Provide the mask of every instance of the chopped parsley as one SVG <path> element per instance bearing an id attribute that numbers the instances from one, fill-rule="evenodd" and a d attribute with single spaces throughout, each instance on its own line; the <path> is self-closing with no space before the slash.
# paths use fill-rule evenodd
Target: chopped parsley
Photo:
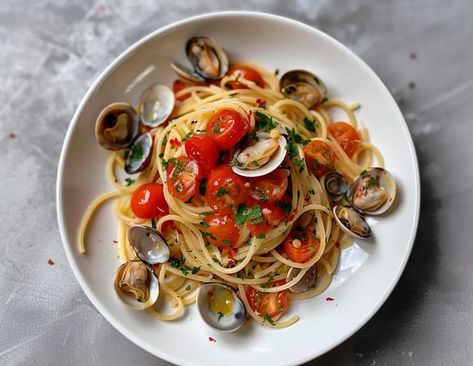
<path id="1" fill-rule="evenodd" d="M 254 190 L 257 195 L 259 200 L 262 202 L 268 202 L 269 200 L 266 194 L 266 192 L 262 189 L 256 186 Z"/>
<path id="2" fill-rule="evenodd" d="M 131 155 L 129 156 L 131 160 L 139 160 L 143 158 L 144 152 L 142 147 L 143 146 L 134 144 L 131 149 Z"/>
<path id="3" fill-rule="evenodd" d="M 220 133 L 221 129 L 219 121 L 217 120 L 214 125 L 212 131 L 214 133 Z"/>
<path id="4" fill-rule="evenodd" d="M 259 234 L 255 237 L 258 239 L 264 239 L 266 237 L 264 233 L 260 233 L 262 234 Z"/>
<path id="5" fill-rule="evenodd" d="M 157 225 L 156 226 L 156 222 L 154 218 L 151 219 L 151 224 L 153 229 L 156 229 Z"/>
<path id="6" fill-rule="evenodd" d="M 229 192 L 230 194 L 230 191 L 224 187 L 222 186 L 220 187 L 219 187 L 217 191 L 214 195 L 216 197 L 221 197 L 228 194 Z"/>
<path id="7" fill-rule="evenodd" d="M 229 96 L 233 98 L 234 97 L 238 96 L 240 94 L 238 93 L 233 93 L 229 95 Z"/>
<path id="8" fill-rule="evenodd" d="M 290 203 L 286 202 L 284 203 L 281 201 L 276 201 L 275 203 L 276 207 L 278 207 L 282 209 L 285 215 L 288 215 L 291 211 L 292 208 Z"/>
<path id="9" fill-rule="evenodd" d="M 365 170 L 361 172 L 360 175 L 362 178 L 365 178 L 371 175 Z"/>
<path id="10" fill-rule="evenodd" d="M 306 129 L 312 132 L 314 132 L 316 131 L 317 123 L 315 119 L 311 120 L 309 120 L 306 116 L 304 119 L 304 125 Z"/>
<path id="11" fill-rule="evenodd" d="M 185 262 L 185 258 L 183 257 L 180 258 L 172 257 L 172 255 L 169 259 L 169 263 L 171 264 L 171 267 L 176 268 L 180 268 Z"/>
<path id="12" fill-rule="evenodd" d="M 216 313 L 218 314 L 218 320 L 217 318 L 218 322 L 224 317 L 224 314 L 221 312 Z"/>
<path id="13" fill-rule="evenodd" d="M 199 230 L 201 233 L 203 238 L 208 237 L 213 240 L 217 240 L 215 236 L 211 233 L 200 230 Z"/>
<path id="14" fill-rule="evenodd" d="M 237 273 L 237 278 L 241 279 L 245 279 L 246 278 L 245 274 L 238 272 Z"/>
<path id="15" fill-rule="evenodd" d="M 367 183 L 363 188 L 366 189 L 372 186 L 377 187 L 379 187 L 379 178 L 377 177 L 370 177 Z"/>
<path id="16" fill-rule="evenodd" d="M 200 267 L 192 267 L 192 268 L 186 265 L 185 264 L 185 259 L 184 257 L 178 258 L 174 257 L 170 257 L 169 262 L 171 265 L 171 267 L 175 268 L 180 269 L 185 276 L 186 276 L 190 273 L 195 274 L 200 271 Z"/>
<path id="17" fill-rule="evenodd" d="M 200 270 L 200 266 L 197 267 L 195 266 L 191 268 L 191 273 L 194 274 L 198 273 Z"/>
<path id="18" fill-rule="evenodd" d="M 185 142 L 188 138 L 189 140 L 189 137 L 193 134 L 192 132 L 188 132 L 182 139 L 182 142 Z"/>
<path id="19" fill-rule="evenodd" d="M 275 323 L 272 318 L 269 314 L 265 313 L 264 317 L 263 319 L 269 323 L 274 326 L 275 324 Z"/>
<path id="20" fill-rule="evenodd" d="M 126 184 L 127 187 L 131 185 L 135 182 L 135 180 L 130 178 L 126 178 L 125 180 Z"/>
<path id="21" fill-rule="evenodd" d="M 246 204 L 243 204 L 239 206 L 236 216 L 235 221 L 236 225 L 240 225 L 246 222 L 251 220 L 251 223 L 255 224 L 263 221 L 263 218 L 260 206 L 255 206 L 251 209 L 250 210 Z"/>
<path id="22" fill-rule="evenodd" d="M 224 240 L 223 238 L 223 243 L 228 245 L 232 244 L 232 241 L 230 239 L 226 238 Z"/>
<path id="23" fill-rule="evenodd" d="M 207 222 L 203 221 L 201 221 L 200 224 L 203 228 L 208 228 L 210 226 Z"/>
<path id="24" fill-rule="evenodd" d="M 277 123 L 273 121 L 273 118 L 268 116 L 265 114 L 258 111 L 254 115 L 259 118 L 256 122 L 256 127 L 260 130 L 270 131 L 271 130 L 277 127 L 278 125 Z"/>
<path id="25" fill-rule="evenodd" d="M 222 265 L 222 263 L 220 262 L 221 261 L 216 258 L 212 258 L 213 262 L 218 263 L 221 267 Z"/>
<path id="26" fill-rule="evenodd" d="M 166 145 L 168 140 L 169 132 L 165 135 L 165 136 L 163 140 L 163 146 L 165 146 Z"/>
<path id="27" fill-rule="evenodd" d="M 203 196 L 205 196 L 206 192 L 206 191 L 208 180 L 207 178 L 203 178 L 201 181 L 201 184 L 199 189 L 199 193 Z"/>
<path id="28" fill-rule="evenodd" d="M 227 88 L 229 90 L 233 90 L 232 84 L 230 82 L 226 82 L 224 85 L 226 89 Z"/>
<path id="29" fill-rule="evenodd" d="M 279 73 L 279 69 L 277 69 L 279 68 L 275 69 L 274 74 L 276 77 Z"/>
<path id="30" fill-rule="evenodd" d="M 301 174 L 304 169 L 305 163 L 305 159 L 295 159 L 294 163 L 299 169 L 299 174 L 300 172 Z"/>

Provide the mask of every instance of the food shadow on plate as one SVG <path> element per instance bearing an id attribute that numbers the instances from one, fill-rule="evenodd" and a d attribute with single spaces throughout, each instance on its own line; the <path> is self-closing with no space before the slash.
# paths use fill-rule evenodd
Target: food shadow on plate
<path id="1" fill-rule="evenodd" d="M 425 300 L 425 291 L 437 281 L 438 267 L 439 245 L 439 230 L 437 224 L 437 212 L 441 204 L 441 200 L 435 196 L 433 184 L 424 168 L 429 158 L 421 149 L 417 149 L 421 179 L 421 206 L 418 230 L 412 252 L 403 274 L 393 292 L 375 316 L 360 330 L 356 334 L 334 349 L 317 359 L 305 364 L 313 366 L 321 366 L 339 364 L 356 364 L 361 362 L 360 357 L 377 354 L 381 350 L 388 350 L 392 344 L 399 344 L 410 330 L 417 317 Z"/>

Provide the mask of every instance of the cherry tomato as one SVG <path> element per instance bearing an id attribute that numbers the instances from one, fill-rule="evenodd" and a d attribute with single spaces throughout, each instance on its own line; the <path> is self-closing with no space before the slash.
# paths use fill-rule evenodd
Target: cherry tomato
<path id="1" fill-rule="evenodd" d="M 315 230 L 311 229 L 305 230 L 301 228 L 303 230 L 292 230 L 289 236 L 284 240 L 282 248 L 290 260 L 298 263 L 302 263 L 307 261 L 311 259 L 317 250 L 320 243 L 319 239 L 316 236 Z M 298 241 L 298 247 L 294 246 L 294 241 Z"/>
<path id="2" fill-rule="evenodd" d="M 251 234 L 256 236 L 262 234 L 266 233 L 275 226 L 279 225 L 286 217 L 286 215 L 281 207 L 282 202 L 281 205 L 277 205 L 273 202 L 268 202 L 266 203 L 260 203 L 259 205 L 263 216 L 264 222 L 254 224 L 247 221 L 247 226 Z"/>
<path id="3" fill-rule="evenodd" d="M 360 138 L 355 128 L 351 125 L 347 123 L 343 122 L 336 122 L 331 124 L 328 128 L 328 132 L 334 137 L 343 149 L 347 155 L 347 156 L 351 158 L 357 150 L 359 146 L 360 142 Z"/>
<path id="4" fill-rule="evenodd" d="M 179 156 L 178 158 L 168 163 L 167 174 L 167 186 L 171 195 L 184 202 L 188 201 L 191 198 L 199 191 L 200 185 L 199 179 L 202 178 L 202 170 L 197 161 L 193 160 L 186 156 Z"/>
<path id="5" fill-rule="evenodd" d="M 320 140 L 316 140 L 311 142 L 304 147 L 304 153 L 306 161 L 308 168 L 316 177 L 320 179 L 320 178 L 334 169 L 334 165 L 337 160 L 337 156 L 333 150 L 328 144 Z"/>
<path id="6" fill-rule="evenodd" d="M 227 75 L 233 76 L 237 78 L 242 78 L 246 80 L 255 82 L 256 85 L 261 88 L 264 88 L 264 82 L 262 77 L 260 73 L 254 69 L 250 67 L 241 65 L 243 66 L 236 66 L 231 69 Z M 248 89 L 248 87 L 242 84 L 237 81 L 228 81 L 225 86 L 231 89 Z"/>
<path id="7" fill-rule="evenodd" d="M 236 111 L 228 108 L 224 108 L 219 110 L 211 116 L 206 128 L 207 134 L 211 136 L 217 145 L 223 150 L 228 149 L 236 145 L 247 132 L 249 129 L 249 120 Z"/>
<path id="8" fill-rule="evenodd" d="M 221 165 L 213 170 L 209 173 L 205 197 L 208 205 L 214 210 L 232 211 L 232 208 L 236 208 L 241 203 L 245 202 L 248 197 L 248 191 L 245 186 L 246 180 L 234 173 L 232 169 L 225 165 Z"/>
<path id="9" fill-rule="evenodd" d="M 240 234 L 238 227 L 236 227 L 233 213 L 214 212 L 204 218 L 205 226 L 202 230 L 209 243 L 223 249 L 237 246 Z"/>
<path id="10" fill-rule="evenodd" d="M 163 185 L 158 183 L 149 183 L 139 186 L 134 192 L 131 199 L 131 208 L 133 212 L 138 218 L 149 219 L 159 216 L 165 215 L 169 213 L 169 208 L 164 196 L 163 189 Z"/>
<path id="11" fill-rule="evenodd" d="M 199 164 L 205 171 L 207 173 L 214 167 L 219 156 L 220 151 L 213 141 L 213 139 L 209 136 L 200 134 L 189 136 L 189 138 L 185 141 L 185 149 L 188 156 L 193 159 L 197 161 Z"/>
<path id="12" fill-rule="evenodd" d="M 266 175 L 260 177 L 254 178 L 249 178 L 250 188 L 250 196 L 254 199 L 260 202 L 273 202 L 281 199 L 284 195 L 288 186 L 288 171 L 285 169 L 277 169 L 272 172 Z"/>
<path id="13" fill-rule="evenodd" d="M 250 286 L 246 289 L 246 296 L 250 306 L 255 313 L 261 316 L 265 316 L 266 314 L 272 318 L 277 317 L 287 310 L 287 298 L 288 290 L 284 290 L 279 292 L 271 292 L 273 293 L 259 291 L 254 288 Z M 274 287 L 283 285 L 287 282 L 284 280 L 278 280 L 265 285 L 269 287 Z"/>

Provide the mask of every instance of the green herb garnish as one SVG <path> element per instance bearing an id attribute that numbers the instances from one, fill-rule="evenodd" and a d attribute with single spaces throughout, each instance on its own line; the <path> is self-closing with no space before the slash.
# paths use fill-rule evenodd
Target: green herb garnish
<path id="1" fill-rule="evenodd" d="M 135 180 L 130 178 L 126 178 L 125 180 L 126 184 L 127 187 L 131 185 L 135 182 Z"/>
<path id="2" fill-rule="evenodd" d="M 274 327 L 275 323 L 270 315 L 266 313 L 264 316 L 264 321 L 266 321 L 272 325 L 273 325 Z"/>
<path id="3" fill-rule="evenodd" d="M 222 186 L 220 187 L 219 187 L 217 191 L 214 195 L 216 197 L 220 197 L 225 195 L 231 192 L 224 187 Z"/>
<path id="4" fill-rule="evenodd" d="M 306 116 L 304 119 L 304 126 L 305 126 L 307 130 L 314 132 L 316 131 L 317 123 L 315 119 L 311 120 L 309 120 Z"/>
<path id="5" fill-rule="evenodd" d="M 221 312 L 216 313 L 218 314 L 218 323 L 224 316 L 225 315 Z"/>
<path id="6" fill-rule="evenodd" d="M 263 239 L 267 236 L 263 233 L 259 234 L 255 237 L 258 239 Z"/>
<path id="7" fill-rule="evenodd" d="M 182 139 L 182 142 L 185 142 L 188 138 L 189 140 L 189 137 L 193 134 L 192 132 L 188 132 Z"/>
<path id="8" fill-rule="evenodd" d="M 260 130 L 270 131 L 271 130 L 277 127 L 278 125 L 277 123 L 273 121 L 273 118 L 268 116 L 265 114 L 258 111 L 254 115 L 260 119 L 256 121 L 256 127 Z"/>
<path id="9" fill-rule="evenodd" d="M 208 181 L 207 178 L 203 178 L 201 181 L 201 184 L 199 189 L 199 193 L 203 196 L 205 196 L 206 192 L 207 185 Z"/>
<path id="10" fill-rule="evenodd" d="M 235 224 L 240 225 L 247 221 L 251 220 L 251 223 L 254 223 L 263 222 L 258 220 L 263 220 L 263 218 L 261 210 L 259 206 L 255 206 L 251 209 L 250 210 L 246 204 L 243 204 L 239 206 L 235 219 Z"/>

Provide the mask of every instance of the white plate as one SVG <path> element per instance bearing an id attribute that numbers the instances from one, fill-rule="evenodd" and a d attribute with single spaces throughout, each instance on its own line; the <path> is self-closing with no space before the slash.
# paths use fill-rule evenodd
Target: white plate
<path id="1" fill-rule="evenodd" d="M 414 147 L 403 117 L 385 86 L 369 67 L 343 45 L 322 32 L 296 21 L 268 14 L 241 12 L 225 12 L 194 17 L 171 25 L 152 33 L 129 48 L 109 66 L 88 91 L 74 116 L 66 137 L 59 165 L 57 188 L 58 220 L 67 256 L 78 281 L 91 301 L 112 325 L 133 342 L 155 355 L 180 365 L 216 364 L 235 365 L 277 365 L 298 364 L 321 355 L 342 342 L 368 321 L 385 301 L 400 277 L 412 248 L 418 221 L 420 194 L 418 167 Z M 112 189 L 105 176 L 105 164 L 108 153 L 100 148 L 94 138 L 94 122 L 101 109 L 111 102 L 123 101 L 136 105 L 141 92 L 154 82 L 170 84 L 175 76 L 169 65 L 172 60 L 185 61 L 184 44 L 193 35 L 206 35 L 215 39 L 234 57 L 256 61 L 268 69 L 302 68 L 314 71 L 324 80 L 332 96 L 363 103 L 358 117 L 368 126 L 372 140 L 384 154 L 386 165 L 398 182 L 399 196 L 389 215 L 369 220 L 374 232 L 374 242 L 357 242 L 353 249 L 343 254 L 339 270 L 331 286 L 322 296 L 306 301 L 292 302 L 290 312 L 299 314 L 301 318 L 294 326 L 281 330 L 272 330 L 251 322 L 237 333 L 225 334 L 212 330 L 198 317 L 194 307 L 189 307 L 183 320 L 173 322 L 159 322 L 146 312 L 131 311 L 118 301 L 112 289 L 112 277 L 119 263 L 114 254 L 114 244 L 117 230 L 110 204 L 101 209 L 90 229 L 87 255 L 82 256 L 78 253 L 75 239 L 80 219 L 88 204 L 99 194 Z M 209 341 L 209 336 L 216 339 L 215 343 Z M 329 296 L 336 301 L 324 301 Z"/>

